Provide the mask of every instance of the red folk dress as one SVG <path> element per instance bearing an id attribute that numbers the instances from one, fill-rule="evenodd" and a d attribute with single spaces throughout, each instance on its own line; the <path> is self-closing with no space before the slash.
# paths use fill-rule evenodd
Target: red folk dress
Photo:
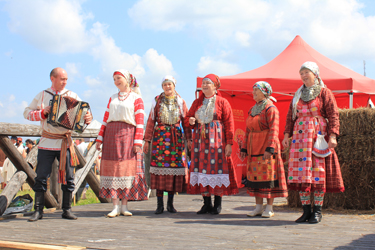
<path id="1" fill-rule="evenodd" d="M 188 173 L 186 157 L 184 136 L 180 127 L 180 123 L 181 121 L 186 139 L 191 139 L 191 128 L 185 126 L 184 120 L 188 111 L 185 101 L 181 97 L 177 97 L 183 109 L 179 111 L 179 119 L 177 123 L 170 125 L 162 123 L 160 115 L 161 102 L 165 95 L 160 95 L 155 98 L 155 105 L 148 118 L 144 140 L 147 142 L 151 142 L 151 159 L 150 166 L 151 188 L 163 191 L 182 192 L 186 192 L 188 180 Z"/>
<path id="2" fill-rule="evenodd" d="M 334 97 L 331 91 L 326 88 L 322 88 L 320 94 L 313 100 L 305 103 L 301 98 L 297 105 L 297 115 L 295 120 L 292 119 L 293 108 L 291 103 L 288 113 L 286 122 L 285 133 L 292 135 L 292 141 L 290 146 L 290 150 L 288 172 L 288 185 L 291 190 L 306 191 L 341 192 L 345 190 L 341 174 L 340 167 L 336 153 L 334 149 L 330 149 L 332 154 L 324 158 L 318 157 L 312 154 L 312 149 L 316 139 L 315 133 L 324 134 L 327 142 L 328 136 L 333 133 L 339 136 L 339 117 L 337 105 Z"/>
<path id="3" fill-rule="evenodd" d="M 194 128 L 192 145 L 191 150 L 191 163 L 189 171 L 190 175 L 190 182 L 188 188 L 188 193 L 193 194 L 200 194 L 207 193 L 217 195 L 232 195 L 238 193 L 238 190 L 235 173 L 231 157 L 225 157 L 225 146 L 229 144 L 233 145 L 234 121 L 231 107 L 228 101 L 220 96 L 216 95 L 216 99 L 212 121 L 202 125 L 197 122 L 190 128 Z M 186 123 L 189 127 L 189 117 L 196 117 L 196 113 L 203 104 L 203 98 L 201 97 L 194 101 L 187 115 Z"/>
<path id="4" fill-rule="evenodd" d="M 249 115 L 246 121 L 246 130 L 245 145 L 247 145 L 247 151 L 248 155 L 247 162 L 247 180 L 246 184 L 250 196 L 265 198 L 287 197 L 288 195 L 284 168 L 280 150 L 280 142 L 278 137 L 279 131 L 279 111 L 269 100 L 263 111 L 258 115 L 253 116 Z M 274 153 L 270 161 L 263 160 L 264 151 L 272 151 L 272 148 Z"/>

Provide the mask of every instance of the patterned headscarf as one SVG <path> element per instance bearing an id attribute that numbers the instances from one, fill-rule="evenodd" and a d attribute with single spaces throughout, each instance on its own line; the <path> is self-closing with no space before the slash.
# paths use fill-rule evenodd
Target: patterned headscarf
<path id="1" fill-rule="evenodd" d="M 175 85 L 173 86 L 176 86 L 176 81 L 174 77 L 170 75 L 166 75 L 162 80 L 162 84 L 165 82 L 171 82 Z"/>
<path id="2" fill-rule="evenodd" d="M 138 84 L 136 79 L 128 70 L 120 69 L 121 70 L 116 70 L 113 75 L 120 75 L 124 77 L 127 81 L 129 83 L 129 87 L 136 93 L 140 95 L 141 95 L 140 89 L 139 88 L 139 84 Z"/>
<path id="3" fill-rule="evenodd" d="M 219 89 L 221 85 L 220 80 L 218 76 L 214 74 L 210 74 L 206 75 L 203 79 L 202 82 L 206 80 L 210 80 L 215 86 L 217 90 Z"/>
<path id="4" fill-rule="evenodd" d="M 270 99 L 276 102 L 276 99 L 270 95 L 273 93 L 271 85 L 267 82 L 263 81 L 258 81 L 253 85 L 253 89 L 256 88 L 257 88 L 264 94 L 267 99 Z"/>

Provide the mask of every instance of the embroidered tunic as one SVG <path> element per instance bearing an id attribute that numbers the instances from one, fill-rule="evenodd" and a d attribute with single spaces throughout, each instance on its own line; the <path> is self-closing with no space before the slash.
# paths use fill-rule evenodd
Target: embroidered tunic
<path id="1" fill-rule="evenodd" d="M 34 97 L 33 101 L 31 102 L 29 106 L 25 108 L 23 115 L 24 115 L 25 119 L 32 121 L 40 121 L 40 124 L 43 130 L 45 130 L 50 133 L 57 134 L 66 134 L 69 130 L 65 128 L 52 126 L 51 124 L 47 123 L 47 117 L 43 115 L 44 108 L 50 105 L 49 103 L 53 96 L 49 93 L 45 91 L 42 91 Z M 62 139 L 50 139 L 42 137 L 41 138 L 38 145 L 38 149 L 51 150 L 55 150 L 60 151 L 61 147 Z M 52 93 L 66 96 L 71 97 L 79 101 L 81 101 L 77 94 L 69 90 L 65 89 L 60 92 L 56 91 L 51 88 L 49 88 L 46 90 Z"/>
<path id="2" fill-rule="evenodd" d="M 103 123 L 101 127 L 97 141 L 102 142 L 105 132 L 107 124 L 114 121 L 124 122 L 137 127 L 135 136 L 134 143 L 136 145 L 142 146 L 143 131 L 144 123 L 144 107 L 142 98 L 137 94 L 131 91 L 129 95 L 124 101 L 120 101 L 117 94 L 112 95 L 107 106 L 107 109 L 104 116 Z"/>
<path id="3" fill-rule="evenodd" d="M 232 111 L 230 104 L 226 99 L 216 95 L 214 104 L 211 108 L 211 103 L 208 98 L 200 98 L 194 101 L 188 113 L 185 122 L 189 126 L 189 118 L 194 117 L 198 118 L 195 125 L 190 127 L 194 128 L 192 147 L 191 165 L 189 170 L 190 174 L 190 184 L 188 189 L 188 193 L 195 194 L 200 194 L 206 192 L 217 195 L 229 195 L 238 193 L 238 189 L 236 181 L 236 177 L 231 158 L 225 156 L 225 146 L 228 144 L 233 145 L 234 123 Z M 206 113 L 207 109 L 212 111 Z M 204 114 L 202 117 L 200 114 Z"/>
<path id="4" fill-rule="evenodd" d="M 313 191 L 315 190 L 327 192 L 344 192 L 344 187 L 340 167 L 336 153 L 334 149 L 330 149 L 332 154 L 324 158 L 317 157 L 312 154 L 312 148 L 315 141 L 314 132 L 324 134 L 327 141 L 329 135 L 333 133 L 339 136 L 339 117 L 337 105 L 334 97 L 331 91 L 327 88 L 322 88 L 320 94 L 313 100 L 305 103 L 301 98 L 297 105 L 297 116 L 294 121 L 292 118 L 293 107 L 291 102 L 287 117 L 285 132 L 292 136 L 292 141 L 290 146 L 290 150 L 288 172 L 288 180 L 289 188 L 301 191 Z"/>
<path id="5" fill-rule="evenodd" d="M 279 112 L 272 102 L 267 99 L 263 110 L 255 115 L 249 115 L 246 121 L 246 134 L 244 143 L 247 145 L 247 153 L 249 154 L 247 160 L 247 181 L 248 193 L 252 196 L 265 198 L 286 197 L 288 194 L 283 163 L 281 156 L 280 144 L 278 136 L 279 132 Z M 265 150 L 273 155 L 270 161 L 263 160 L 263 157 Z"/>
<path id="6" fill-rule="evenodd" d="M 164 93 L 159 96 L 155 97 L 147 123 L 144 139 L 147 142 L 151 142 L 151 160 L 150 164 L 151 184 L 151 188 L 161 190 L 168 191 L 181 192 L 186 191 L 187 179 L 187 167 L 184 137 L 180 127 L 180 121 L 184 129 L 184 133 L 187 139 L 191 139 L 191 128 L 185 126 L 184 120 L 188 111 L 185 101 L 177 95 L 173 98 L 164 97 Z"/>

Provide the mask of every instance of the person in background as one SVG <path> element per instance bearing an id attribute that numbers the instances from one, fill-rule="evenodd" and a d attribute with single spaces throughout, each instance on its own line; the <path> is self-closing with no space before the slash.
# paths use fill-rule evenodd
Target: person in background
<path id="1" fill-rule="evenodd" d="M 247 161 L 247 177 L 246 184 L 250 196 L 254 196 L 256 201 L 256 209 L 250 212 L 247 216 L 251 217 L 261 215 L 262 217 L 269 218 L 274 216 L 273 207 L 273 202 L 275 197 L 287 197 L 288 194 L 283 163 L 281 155 L 281 150 L 279 138 L 279 112 L 276 106 L 274 106 L 272 100 L 277 101 L 271 96 L 272 90 L 270 83 L 259 81 L 253 85 L 253 98 L 256 103 L 250 110 L 248 118 L 246 120 L 246 134 L 244 142 L 244 146 L 241 150 L 241 157 L 248 156 Z M 263 198 L 267 198 L 267 206 L 263 212 Z"/>
<path id="2" fill-rule="evenodd" d="M 27 149 L 26 150 L 26 154 L 30 154 L 29 153 L 32 149 L 34 147 L 34 143 L 31 139 L 27 139 L 26 141 L 26 145 Z"/>
<path id="3" fill-rule="evenodd" d="M 291 102 L 287 116 L 284 137 L 282 144 L 287 149 L 290 143 L 290 136 L 292 136 L 290 148 L 288 172 L 288 185 L 289 189 L 299 191 L 299 193 L 303 208 L 303 215 L 295 221 L 298 223 L 306 222 L 313 223 L 319 223 L 323 217 L 321 212 L 323 204 L 324 196 L 326 192 L 341 192 L 345 191 L 338 158 L 334 149 L 337 145 L 336 137 L 339 135 L 339 115 L 336 101 L 334 96 L 324 83 L 320 77 L 318 65 L 314 62 L 305 62 L 300 68 L 299 72 L 303 84 L 296 92 Z M 314 145 L 317 135 L 324 135 L 328 145 L 327 152 L 320 152 L 318 156 L 313 153 L 314 149 Z M 311 206 L 310 193 L 314 192 L 314 203 L 313 212 L 311 212 Z"/>
<path id="4" fill-rule="evenodd" d="M 164 92 L 154 98 L 147 123 L 146 130 L 144 137 L 144 153 L 148 154 L 150 142 L 152 147 L 150 168 L 151 178 L 151 189 L 157 189 L 157 208 L 154 214 L 161 214 L 164 210 L 163 195 L 164 191 L 168 191 L 167 211 L 174 213 L 178 212 L 173 205 L 173 199 L 175 192 L 185 192 L 187 187 L 187 165 L 185 151 L 185 137 L 190 140 L 191 138 L 191 129 L 185 125 L 184 121 L 188 110 L 185 102 L 175 90 L 176 80 L 171 76 L 167 75 L 163 79 L 161 84 Z M 181 122 L 184 128 L 185 134 L 183 134 L 180 126 Z"/>
<path id="5" fill-rule="evenodd" d="M 126 70 L 121 69 L 114 72 L 113 76 L 114 84 L 120 91 L 110 97 L 104 117 L 102 126 L 97 138 L 96 149 L 100 150 L 102 143 L 102 157 L 100 171 L 100 191 L 99 195 L 104 198 L 112 198 L 113 210 L 106 216 L 112 218 L 120 215 L 130 216 L 132 215 L 127 206 L 128 200 L 147 200 L 147 188 L 144 176 L 144 171 L 142 155 L 143 132 L 144 122 L 144 106 L 135 77 Z M 120 208 L 119 200 L 122 200 Z"/>

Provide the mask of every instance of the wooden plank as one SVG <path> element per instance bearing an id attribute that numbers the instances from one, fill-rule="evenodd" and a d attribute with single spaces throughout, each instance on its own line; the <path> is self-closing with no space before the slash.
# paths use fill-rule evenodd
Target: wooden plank
<path id="1" fill-rule="evenodd" d="M 16 169 L 20 171 L 24 171 L 27 175 L 27 179 L 26 179 L 31 188 L 32 187 L 34 186 L 36 174 L 30 166 L 14 146 L 8 137 L 3 135 L 0 135 L 0 147 L 8 158 L 9 158 L 16 168 Z M 55 207 L 59 206 L 56 200 L 51 194 L 48 190 L 45 194 L 45 206 L 48 208 Z"/>
<path id="2" fill-rule="evenodd" d="M 36 137 L 40 137 L 42 133 L 42 129 L 39 125 L 27 124 L 22 124 L 10 123 L 0 122 L 0 135 L 11 136 L 13 135 L 20 136 Z M 97 137 L 100 130 L 101 129 L 87 129 L 82 133 L 81 134 L 74 132 L 72 133 L 72 137 L 77 138 L 95 138 Z"/>
<path id="3" fill-rule="evenodd" d="M 58 206 L 57 209 L 61 209 L 62 205 L 62 192 L 61 185 L 62 184 L 58 183 L 58 174 L 59 162 L 56 158 L 53 164 L 52 163 L 52 168 L 51 175 L 49 181 L 50 185 L 50 189 L 51 193 L 57 201 L 58 202 Z"/>
<path id="4" fill-rule="evenodd" d="M 35 169 L 37 165 L 38 146 L 34 146 L 26 157 L 26 162 L 30 164 L 31 165 L 33 169 Z"/>
<path id="5" fill-rule="evenodd" d="M 100 187 L 100 182 L 91 168 L 92 163 L 89 168 L 88 166 L 87 173 L 85 179 L 101 203 L 108 203 L 112 201 L 109 199 L 99 197 Z M 82 156 L 77 148 L 76 147 L 76 152 L 81 165 L 86 166 L 86 159 Z M 76 185 L 75 187 L 74 194 L 76 193 L 80 185 Z M 78 174 L 78 178 L 82 178 L 79 176 L 82 175 L 85 171 L 84 169 L 83 172 L 79 172 Z M 96 152 L 95 144 L 89 149 L 91 150 L 95 150 Z M 81 169 L 76 169 L 76 174 L 79 170 Z M 96 158 L 92 160 L 95 161 Z"/>
<path id="6" fill-rule="evenodd" d="M 22 185 L 26 180 L 27 178 L 27 174 L 23 171 L 17 171 L 8 182 L 6 186 L 2 192 L 1 191 L 0 200 L 0 216 L 3 214 L 10 204 L 14 197 L 20 189 Z"/>
<path id="7" fill-rule="evenodd" d="M 87 175 L 98 156 L 100 152 L 101 151 L 97 151 L 95 147 L 95 142 L 94 142 L 87 153 L 86 157 L 85 158 L 86 163 L 84 167 L 76 170 L 75 175 L 74 184 L 75 182 L 75 189 L 73 192 L 73 196 L 75 195 L 78 190 L 85 179 Z"/>
<path id="8" fill-rule="evenodd" d="M 30 243 L 22 242 L 4 241 L 0 241 L 0 247 L 2 248 L 15 249 L 20 249 L 47 250 L 62 250 L 60 249 L 69 250 L 75 250 L 88 249 L 85 247 L 76 246 L 64 245 L 60 245 L 42 244 Z"/>

